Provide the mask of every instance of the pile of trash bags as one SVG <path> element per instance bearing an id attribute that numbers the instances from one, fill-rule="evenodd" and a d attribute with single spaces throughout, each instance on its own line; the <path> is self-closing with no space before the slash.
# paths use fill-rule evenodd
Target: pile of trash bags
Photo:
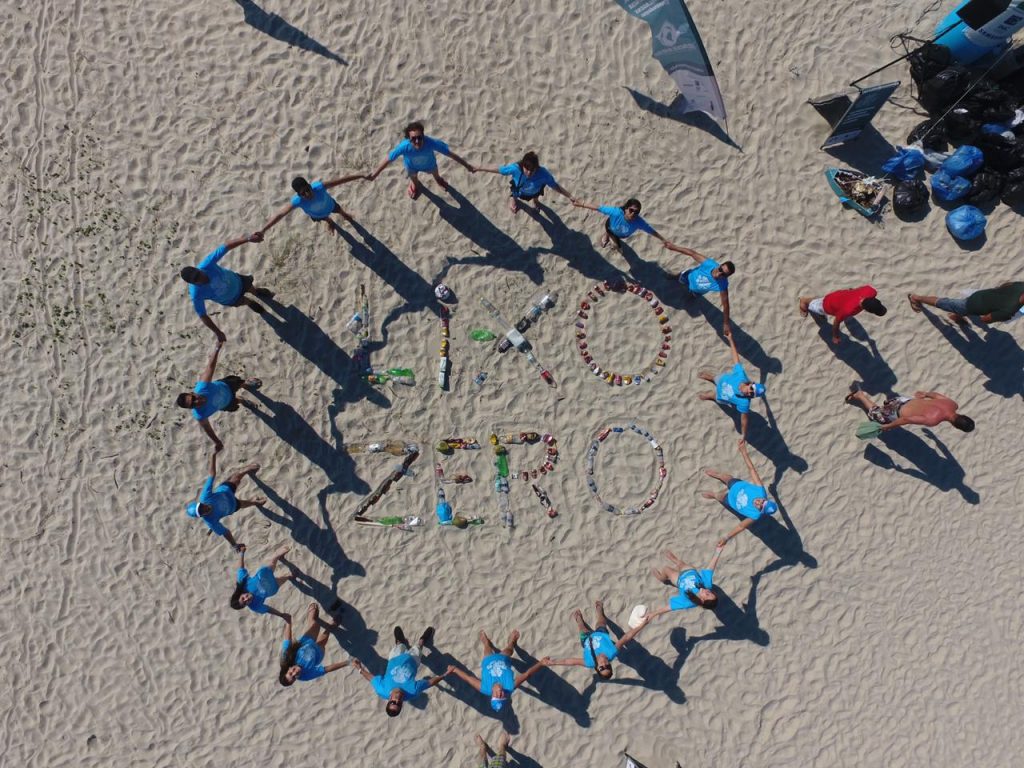
<path id="1" fill-rule="evenodd" d="M 918 99 L 931 117 L 913 128 L 907 138 L 907 145 L 885 164 L 884 170 L 896 180 L 893 196 L 893 209 L 900 216 L 926 207 L 929 198 L 921 170 L 931 172 L 931 191 L 937 203 L 961 205 L 947 216 L 947 226 L 957 239 L 977 238 L 984 230 L 984 215 L 977 207 L 1000 201 L 1012 207 L 1024 206 L 1024 68 L 1012 73 L 998 81 L 982 76 L 982 70 L 972 70 L 953 62 L 947 47 L 928 42 L 909 56 L 911 75 L 917 87 Z"/>

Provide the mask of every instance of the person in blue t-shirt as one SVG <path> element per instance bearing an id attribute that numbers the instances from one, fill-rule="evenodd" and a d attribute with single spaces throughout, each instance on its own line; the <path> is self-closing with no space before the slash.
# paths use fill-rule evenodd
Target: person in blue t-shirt
<path id="1" fill-rule="evenodd" d="M 284 637 L 280 659 L 279 682 L 284 686 L 290 686 L 296 681 L 310 681 L 352 664 L 351 660 L 343 661 L 328 665 L 323 665 L 326 645 L 332 633 L 339 626 L 335 617 L 326 625 L 319 619 L 319 608 L 316 603 L 311 603 L 307 610 L 307 628 L 297 643 L 292 637 L 292 623 L 290 614 L 280 614 L 285 621 Z"/>
<path id="2" fill-rule="evenodd" d="M 723 405 L 732 405 L 740 413 L 741 433 L 745 439 L 747 433 L 750 402 L 753 397 L 764 397 L 766 390 L 764 384 L 751 382 L 741 362 L 731 330 L 729 329 L 723 332 L 729 343 L 733 361 L 733 367 L 724 373 L 714 376 L 706 370 L 699 371 L 698 378 L 715 384 L 715 391 L 706 391 L 699 394 L 700 400 L 712 400 Z"/>
<path id="3" fill-rule="evenodd" d="M 611 663 L 617 656 L 619 650 L 637 635 L 651 620 L 653 616 L 645 616 L 641 623 L 624 634 L 617 641 L 613 639 L 608 627 L 602 601 L 598 599 L 595 603 L 595 625 L 592 629 L 583 619 L 582 611 L 578 609 L 573 612 L 572 616 L 577 626 L 582 653 L 582 657 L 563 659 L 550 659 L 548 666 L 583 666 L 595 670 L 601 678 L 610 679 L 613 675 Z"/>
<path id="4" fill-rule="evenodd" d="M 417 680 L 415 676 L 419 666 L 424 646 L 433 645 L 434 627 L 428 627 L 420 637 L 417 646 L 411 648 L 400 625 L 394 628 L 395 645 L 390 652 L 386 670 L 383 675 L 372 676 L 361 662 L 354 660 L 353 665 L 371 685 L 379 697 L 386 700 L 385 710 L 389 717 L 397 717 L 401 712 L 404 699 L 416 696 L 439 683 L 447 673 Z"/>
<path id="5" fill-rule="evenodd" d="M 207 479 L 194 500 L 185 507 L 188 516 L 201 520 L 213 534 L 224 537 L 237 552 L 244 552 L 244 545 L 237 542 L 229 530 L 221 523 L 222 519 L 231 515 L 239 509 L 260 506 L 266 503 L 266 498 L 260 497 L 250 500 L 236 498 L 237 489 L 246 476 L 256 474 L 261 466 L 255 463 L 247 465 L 228 477 L 226 481 L 218 485 L 214 482 L 217 474 L 217 454 L 221 448 L 215 448 L 210 455 Z"/>
<path id="6" fill-rule="evenodd" d="M 543 196 L 545 187 L 549 187 L 574 202 L 575 198 L 558 183 L 548 169 L 540 165 L 536 152 L 528 151 L 520 161 L 501 166 L 475 166 L 476 171 L 494 173 L 510 177 L 510 189 L 509 208 L 514 215 L 520 210 L 519 201 L 531 201 L 535 210 L 539 207 L 539 198 Z"/>
<path id="7" fill-rule="evenodd" d="M 609 217 L 605 220 L 605 231 L 600 241 L 600 246 L 607 247 L 611 242 L 617 250 L 621 251 L 622 241 L 630 237 L 637 231 L 642 231 L 653 236 L 664 243 L 666 240 L 640 215 L 641 209 L 641 202 L 634 198 L 630 198 L 621 206 L 595 206 L 576 199 L 573 203 L 574 206 L 602 213 Z"/>
<path id="8" fill-rule="evenodd" d="M 679 273 L 678 279 L 689 298 L 717 292 L 721 297 L 723 318 L 722 327 L 723 333 L 730 330 L 729 278 L 735 273 L 735 264 L 731 261 L 720 262 L 707 257 L 692 249 L 667 241 L 662 245 L 669 250 L 686 255 L 692 258 L 698 266 Z"/>
<path id="9" fill-rule="evenodd" d="M 709 469 L 704 470 L 706 475 L 722 482 L 727 488 L 717 494 L 712 492 L 701 492 L 704 498 L 718 501 L 745 519 L 717 543 L 722 548 L 733 538 L 764 516 L 774 514 L 779 508 L 776 502 L 769 499 L 766 487 L 748 455 L 745 440 L 741 438 L 738 442 L 739 451 L 751 475 L 751 482 L 744 481 L 730 475 Z"/>
<path id="10" fill-rule="evenodd" d="M 367 179 L 366 174 L 353 174 L 328 181 L 314 181 L 311 185 L 303 176 L 295 177 L 290 184 L 295 193 L 289 203 L 272 216 L 257 234 L 263 236 L 268 230 L 295 210 L 300 209 L 315 222 L 324 222 L 331 231 L 336 225 L 331 219 L 332 214 L 338 214 L 347 222 L 354 223 L 355 219 L 345 211 L 327 190 L 342 184 Z"/>
<path id="11" fill-rule="evenodd" d="M 219 380 L 213 380 L 219 353 L 223 345 L 222 341 L 218 340 L 201 377 L 191 393 L 181 393 L 177 396 L 176 403 L 179 407 L 192 410 L 192 415 L 199 423 L 200 427 L 214 443 L 218 449 L 223 447 L 223 443 L 212 428 L 209 419 L 214 413 L 223 410 L 231 412 L 237 411 L 240 404 L 250 407 L 248 402 L 237 398 L 238 389 L 254 392 L 262 386 L 262 382 L 258 379 L 253 378 L 245 380 L 236 375 L 231 375 Z"/>
<path id="12" fill-rule="evenodd" d="M 512 663 L 511 656 L 520 635 L 516 628 L 511 634 L 505 648 L 499 651 L 483 629 L 479 635 L 483 648 L 484 655 L 481 664 L 481 678 L 477 677 L 451 664 L 447 670 L 447 674 L 454 674 L 475 689 L 489 696 L 491 709 L 499 713 L 507 706 L 511 694 L 531 677 L 551 661 L 548 657 L 538 661 L 523 673 L 516 675 Z"/>
<path id="13" fill-rule="evenodd" d="M 262 298 L 272 298 L 275 294 L 268 289 L 255 286 L 253 276 L 238 273 L 220 266 L 220 262 L 227 253 L 244 244 L 263 242 L 262 231 L 227 241 L 209 254 L 196 266 L 186 266 L 180 270 L 180 277 L 189 284 L 189 294 L 194 310 L 201 320 L 215 335 L 219 341 L 226 341 L 226 336 L 207 314 L 206 301 L 212 301 L 223 306 L 246 306 L 261 315 L 266 308 L 244 295 L 249 293 Z"/>
<path id="14" fill-rule="evenodd" d="M 662 553 L 670 564 L 663 568 L 652 568 L 651 573 L 659 582 L 678 588 L 678 594 L 670 599 L 667 606 L 650 612 L 651 618 L 676 610 L 683 610 L 699 606 L 707 610 L 713 610 L 717 605 L 718 599 L 713 590 L 713 575 L 725 545 L 720 542 L 706 569 L 700 569 L 683 561 L 670 551 Z"/>
<path id="15" fill-rule="evenodd" d="M 439 173 L 436 157 L 436 152 L 449 157 L 472 173 L 476 169 L 452 150 L 445 142 L 426 136 L 422 122 L 412 122 L 405 127 L 404 134 L 405 138 L 391 150 L 385 160 L 372 172 L 365 177 L 371 181 L 375 180 L 385 168 L 401 156 L 406 174 L 410 180 L 407 190 L 408 197 L 416 200 L 424 189 L 418 177 L 420 173 L 430 173 L 438 184 L 445 190 L 449 190 L 449 184 Z"/>
<path id="16" fill-rule="evenodd" d="M 245 548 L 241 548 L 239 565 L 235 580 L 235 589 L 229 600 L 230 606 L 237 611 L 245 607 L 257 613 L 284 616 L 281 612 L 266 604 L 267 600 L 275 595 L 283 584 L 294 579 L 294 575 L 290 573 L 286 575 L 275 575 L 275 569 L 279 561 L 283 560 L 289 550 L 288 546 L 282 546 L 272 557 L 268 564 L 260 567 L 251 575 L 245 567 Z"/>

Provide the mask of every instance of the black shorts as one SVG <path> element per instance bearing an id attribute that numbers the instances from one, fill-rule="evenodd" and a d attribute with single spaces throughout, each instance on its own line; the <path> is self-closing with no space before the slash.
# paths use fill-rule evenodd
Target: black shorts
<path id="1" fill-rule="evenodd" d="M 222 410 L 231 411 L 237 411 L 239 407 L 239 403 L 237 399 L 237 391 L 243 386 L 244 380 L 239 376 L 235 375 L 231 375 L 219 380 L 229 386 L 232 392 L 232 401 Z"/>
<path id="2" fill-rule="evenodd" d="M 325 216 L 317 218 L 311 217 L 313 221 L 327 221 L 332 214 L 340 214 L 343 210 L 340 205 L 337 201 L 335 201 L 333 210 Z"/>
<path id="3" fill-rule="evenodd" d="M 517 193 L 517 189 L 514 181 L 510 180 L 509 184 L 511 196 L 519 200 L 528 201 L 532 201 L 538 199 L 543 196 L 544 192 L 543 186 L 538 193 L 531 195 L 522 195 Z"/>
<path id="4" fill-rule="evenodd" d="M 220 485 L 226 486 L 231 489 L 232 493 L 236 493 L 238 485 L 234 482 L 230 481 L 223 481 Z"/>
<path id="5" fill-rule="evenodd" d="M 242 286 L 242 290 L 235 301 L 230 303 L 229 306 L 234 306 L 236 307 L 242 305 L 244 301 L 245 293 L 250 290 L 254 283 L 254 279 L 253 275 L 244 275 L 240 274 L 238 275 L 241 280 Z"/>

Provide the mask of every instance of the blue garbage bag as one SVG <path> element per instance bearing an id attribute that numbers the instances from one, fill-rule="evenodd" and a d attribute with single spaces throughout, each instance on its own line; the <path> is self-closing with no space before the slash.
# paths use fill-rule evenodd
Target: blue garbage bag
<path id="1" fill-rule="evenodd" d="M 944 170 L 939 169 L 931 178 L 932 190 L 937 201 L 944 203 L 954 202 L 964 197 L 970 191 L 971 182 L 963 177 L 951 175 Z"/>
<path id="2" fill-rule="evenodd" d="M 961 146 L 942 164 L 941 169 L 954 176 L 970 177 L 981 168 L 984 160 L 982 151 L 976 147 L 966 144 Z"/>
<path id="3" fill-rule="evenodd" d="M 899 149 L 897 153 L 883 164 L 882 168 L 884 172 L 902 181 L 912 181 L 919 176 L 925 164 L 925 156 L 920 150 L 907 147 Z"/>
<path id="4" fill-rule="evenodd" d="M 980 237 L 984 232 L 987 222 L 985 215 L 976 206 L 964 205 L 956 208 L 949 212 L 946 217 L 946 225 L 952 236 L 958 240 L 967 241 Z"/>

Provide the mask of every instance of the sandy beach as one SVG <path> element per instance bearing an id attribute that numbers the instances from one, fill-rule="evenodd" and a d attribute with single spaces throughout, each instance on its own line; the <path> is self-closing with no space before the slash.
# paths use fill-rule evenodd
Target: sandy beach
<path id="1" fill-rule="evenodd" d="M 821 175 L 826 164 L 875 170 L 920 118 L 905 84 L 874 121 L 878 133 L 831 155 L 818 150 L 828 127 L 805 100 L 833 91 L 894 56 L 888 38 L 904 30 L 925 38 L 952 3 L 790 3 L 767 8 L 734 0 L 689 2 L 729 108 L 728 138 L 707 119 L 669 115 L 676 87 L 650 54 L 650 31 L 613 2 L 462 3 L 229 1 L 156 6 L 131 0 L 61 3 L 14 4 L 0 37 L 0 177 L 6 201 L 0 335 L 5 381 L 0 497 L 5 508 L 0 636 L 12 659 L 0 679 L 0 762 L 10 766 L 475 765 L 474 733 L 495 744 L 504 724 L 512 734 L 513 766 L 619 766 L 625 749 L 649 766 L 1015 766 L 1024 747 L 1020 708 L 1024 461 L 1007 443 L 1024 426 L 1022 324 L 957 331 L 940 313 L 911 313 L 906 293 L 950 294 L 1021 278 L 1022 218 L 1004 205 L 992 212 L 983 249 L 958 247 L 935 206 L 923 221 L 871 223 L 840 205 Z M 674 612 L 657 620 L 620 654 L 611 682 L 578 667 L 543 669 L 514 697 L 514 715 L 496 718 L 484 696 L 447 679 L 390 720 L 370 686 L 349 668 L 285 690 L 276 682 L 282 621 L 228 607 L 238 555 L 183 511 L 203 483 L 211 444 L 173 399 L 193 386 L 216 339 L 196 318 L 177 273 L 229 239 L 255 230 L 291 196 L 290 181 L 372 171 L 414 119 L 473 164 L 504 165 L 533 148 L 567 191 L 595 205 L 640 198 L 645 218 L 667 238 L 738 266 L 730 288 L 733 334 L 748 371 L 769 390 L 751 409 L 749 452 L 781 510 L 730 543 L 716 572 L 718 610 Z M 732 412 L 699 399 L 698 371 L 730 366 L 718 300 L 685 300 L 675 275 L 692 264 L 641 233 L 620 253 L 597 246 L 604 219 L 548 191 L 541 217 L 507 211 L 507 179 L 441 162 L 449 193 L 427 179 L 422 197 L 410 201 L 400 167 L 335 190 L 359 224 L 334 234 L 297 212 L 222 262 L 277 292 L 266 315 L 217 306 L 213 317 L 228 336 L 217 372 L 262 378 L 254 409 L 217 415 L 222 475 L 255 460 L 263 469 L 238 494 L 269 499 L 226 520 L 254 567 L 284 543 L 301 576 L 271 603 L 300 621 L 309 602 L 344 601 L 342 628 L 327 646 L 327 661 L 356 658 L 382 673 L 396 623 L 411 637 L 436 625 L 431 671 L 453 663 L 478 674 L 481 628 L 498 642 L 520 629 L 516 665 L 580 653 L 572 612 L 601 598 L 618 633 L 637 604 L 661 606 L 674 592 L 649 575 L 664 548 L 702 564 L 737 518 L 699 492 L 717 489 L 703 467 L 744 475 Z M 594 284 L 621 275 L 654 291 L 674 329 L 666 366 L 651 384 L 610 387 L 589 372 L 575 346 L 576 311 Z M 586 487 L 586 450 L 601 427 L 636 422 L 662 445 L 667 475 L 655 505 L 631 518 L 605 513 Z M 842 403 L 853 379 L 871 394 L 937 389 L 956 400 L 978 429 L 912 428 L 864 443 L 853 434 L 864 413 Z M 622 373 L 649 364 L 662 342 L 657 317 L 630 293 L 600 299 L 586 324 L 594 360 Z M 550 519 L 526 482 L 511 481 L 515 529 L 500 525 L 489 434 L 533 430 L 555 436 L 560 461 L 538 480 L 559 513 Z M 658 478 L 651 446 L 628 431 L 602 442 L 594 473 L 603 498 L 622 507 L 641 503 Z M 800 319 L 796 297 L 872 283 L 890 313 L 858 316 L 837 351 L 813 319 Z M 411 532 L 357 526 L 349 518 L 401 459 L 385 454 L 347 454 L 342 446 L 377 439 L 418 443 L 423 454 L 372 510 L 372 515 L 419 515 L 427 524 Z M 472 329 L 500 330 L 479 303 L 486 298 L 514 322 L 541 290 L 558 298 L 525 335 L 559 386 L 548 388 L 522 355 L 470 340 Z M 413 368 L 417 384 L 373 386 L 359 379 L 349 321 L 360 284 L 368 291 L 372 366 Z M 446 487 L 456 513 L 486 521 L 465 531 L 435 525 L 434 462 L 475 481 Z M 453 290 L 450 389 L 438 388 L 438 280 Z M 440 458 L 433 446 L 445 436 L 475 437 L 485 448 Z M 509 448 L 512 470 L 542 466 L 544 443 Z"/>

